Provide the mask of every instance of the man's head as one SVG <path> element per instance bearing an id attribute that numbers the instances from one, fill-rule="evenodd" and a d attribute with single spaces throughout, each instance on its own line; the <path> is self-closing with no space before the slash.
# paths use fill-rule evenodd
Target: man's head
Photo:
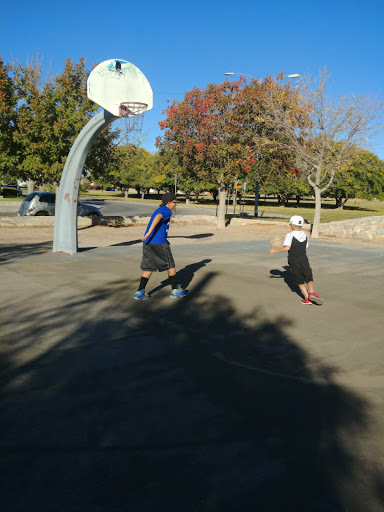
<path id="1" fill-rule="evenodd" d="M 162 202 L 160 206 L 166 206 L 170 209 L 172 210 L 176 207 L 177 201 L 177 199 L 176 194 L 170 192 L 166 192 L 162 197 Z"/>
<path id="2" fill-rule="evenodd" d="M 304 224 L 304 218 L 298 215 L 295 215 L 291 217 L 289 223 L 290 224 L 292 229 L 301 229 Z"/>

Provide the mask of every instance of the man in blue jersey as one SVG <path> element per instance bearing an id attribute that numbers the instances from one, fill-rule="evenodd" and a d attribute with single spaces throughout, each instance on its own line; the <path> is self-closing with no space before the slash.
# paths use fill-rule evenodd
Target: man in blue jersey
<path id="1" fill-rule="evenodd" d="M 144 235 L 141 239 L 143 242 L 143 253 L 141 267 L 143 271 L 138 289 L 133 298 L 137 300 L 144 300 L 151 297 L 144 291 L 152 272 L 157 271 L 161 272 L 167 270 L 172 289 L 170 297 L 175 298 L 183 297 L 188 294 L 188 290 L 183 290 L 177 281 L 175 265 L 168 240 L 167 239 L 170 219 L 177 203 L 176 195 L 173 193 L 167 193 L 162 196 L 162 202 L 152 215 Z"/>

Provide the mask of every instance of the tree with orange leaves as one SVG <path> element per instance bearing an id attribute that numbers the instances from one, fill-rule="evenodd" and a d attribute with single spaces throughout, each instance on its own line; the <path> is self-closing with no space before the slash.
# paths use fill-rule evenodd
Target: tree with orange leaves
<path id="1" fill-rule="evenodd" d="M 158 124 L 165 134 L 157 139 L 157 145 L 160 151 L 170 151 L 177 156 L 180 165 L 186 175 L 205 181 L 215 183 L 218 189 L 219 202 L 218 213 L 218 228 L 225 227 L 225 202 L 227 190 L 237 177 L 246 175 L 260 158 L 261 149 L 268 151 L 273 150 L 285 164 L 281 166 L 282 172 L 289 168 L 289 157 L 279 154 L 276 142 L 276 127 L 268 123 L 268 115 L 263 97 L 270 90 L 269 83 L 261 84 L 254 79 L 248 86 L 244 77 L 236 81 L 226 81 L 221 84 L 210 84 L 204 89 L 195 88 L 185 94 L 184 100 L 180 101 L 175 100 L 164 112 L 168 118 Z M 269 145 L 264 144 L 254 145 L 255 136 L 269 141 Z M 280 92 L 277 87 L 276 94 Z M 292 99 L 296 96 L 292 93 Z"/>
<path id="2" fill-rule="evenodd" d="M 159 123 L 160 127 L 164 132 L 164 136 L 157 138 L 157 145 L 160 151 L 170 151 L 177 156 L 180 165 L 186 175 L 203 181 L 216 183 L 219 193 L 218 228 L 225 227 L 225 201 L 227 188 L 239 174 L 249 170 L 248 151 L 245 144 L 243 127 L 240 116 L 239 103 L 243 97 L 241 92 L 245 81 L 241 80 L 216 84 L 209 84 L 206 89 L 201 90 L 197 87 L 186 93 L 184 100 L 180 102 L 175 100 L 165 111 L 167 119 Z"/>

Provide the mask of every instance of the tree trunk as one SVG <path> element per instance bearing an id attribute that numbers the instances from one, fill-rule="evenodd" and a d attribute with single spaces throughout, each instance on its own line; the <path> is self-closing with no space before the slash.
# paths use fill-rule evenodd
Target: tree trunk
<path id="1" fill-rule="evenodd" d="M 28 194 L 33 193 L 34 191 L 35 186 L 36 182 L 32 180 L 28 180 L 27 183 L 27 190 Z"/>
<path id="2" fill-rule="evenodd" d="M 145 191 L 144 189 L 141 193 L 141 199 L 143 200 L 145 196 Z"/>
<path id="3" fill-rule="evenodd" d="M 124 190 L 124 197 L 127 198 L 128 198 L 129 193 L 129 189 L 127 188 L 125 189 Z"/>
<path id="4" fill-rule="evenodd" d="M 226 200 L 226 191 L 224 183 L 219 183 L 218 190 L 219 194 L 219 202 L 217 214 L 218 220 L 217 225 L 218 229 L 222 229 L 225 228 L 225 222 Z"/>
<path id="5" fill-rule="evenodd" d="M 197 203 L 199 199 L 199 192 L 194 192 L 195 198 L 195 203 Z"/>
<path id="6" fill-rule="evenodd" d="M 296 202 L 297 206 L 300 206 L 301 196 L 297 195 L 296 196 Z"/>
<path id="7" fill-rule="evenodd" d="M 317 238 L 319 237 L 320 227 L 321 205 L 321 195 L 320 188 L 319 186 L 315 186 L 314 190 L 315 194 L 315 210 L 314 219 L 311 237 L 313 238 Z"/>
<path id="8" fill-rule="evenodd" d="M 232 203 L 234 207 L 236 207 L 237 201 L 237 190 L 235 186 L 232 194 Z"/>
<path id="9" fill-rule="evenodd" d="M 336 201 L 335 208 L 338 209 L 339 209 L 341 205 L 342 202 L 340 197 L 335 197 L 335 203 Z"/>

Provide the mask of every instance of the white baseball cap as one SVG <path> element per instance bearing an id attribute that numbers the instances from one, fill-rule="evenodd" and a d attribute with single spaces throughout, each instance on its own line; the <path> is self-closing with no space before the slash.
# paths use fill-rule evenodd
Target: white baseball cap
<path id="1" fill-rule="evenodd" d="M 297 226 L 303 226 L 304 222 L 304 218 L 298 215 L 295 215 L 291 217 L 289 223 L 290 224 Z"/>

